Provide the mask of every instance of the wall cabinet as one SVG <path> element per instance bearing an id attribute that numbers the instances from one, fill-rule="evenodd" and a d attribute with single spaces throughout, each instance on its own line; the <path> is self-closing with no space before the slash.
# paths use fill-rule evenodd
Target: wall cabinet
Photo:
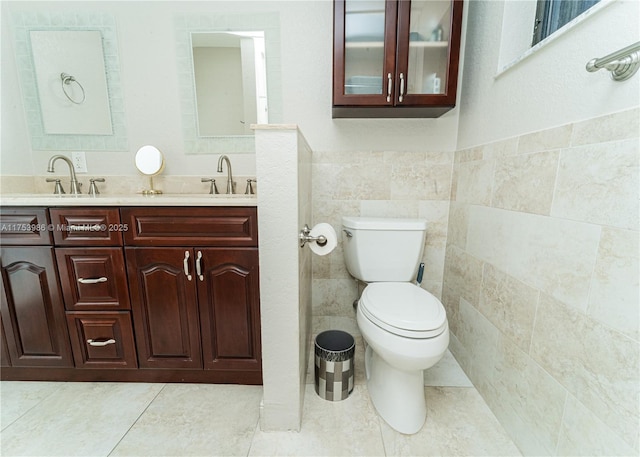
<path id="1" fill-rule="evenodd" d="M 455 107 L 459 62 L 463 3 L 459 0 L 375 0 L 366 1 L 345 0 L 334 0 L 333 117 L 438 117 Z"/>
<path id="2" fill-rule="evenodd" d="M 257 210 L 250 207 L 165 208 L 2 208 L 2 326 L 2 379 L 225 382 L 230 383 L 259 384 L 262 379 L 260 336 L 257 227 Z M 58 369 L 37 370 L 45 366 Z"/>

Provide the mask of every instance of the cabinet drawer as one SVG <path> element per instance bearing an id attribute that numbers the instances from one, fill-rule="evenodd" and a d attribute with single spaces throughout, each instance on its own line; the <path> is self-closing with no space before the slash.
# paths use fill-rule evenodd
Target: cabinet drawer
<path id="1" fill-rule="evenodd" d="M 257 246 L 257 211 L 255 207 L 207 207 L 205 208 L 125 208 L 121 209 L 123 224 L 128 226 L 128 230 L 124 232 L 125 244 L 129 245 L 148 246 L 233 246 L 245 247 Z"/>
<path id="2" fill-rule="evenodd" d="M 66 309 L 72 311 L 121 310 L 126 310 L 130 309 L 126 272 L 123 252 L 121 248 L 56 248 L 56 258 Z"/>
<path id="3" fill-rule="evenodd" d="M 120 223 L 119 209 L 111 208 L 52 208 L 50 212 L 51 221 L 54 227 L 53 236 L 55 244 L 65 246 L 113 246 L 122 245 L 122 231 L 127 228 Z"/>
<path id="4" fill-rule="evenodd" d="M 67 320 L 75 364 L 77 368 L 137 368 L 137 363 L 131 318 L 129 312 L 67 312 Z"/>
<path id="5" fill-rule="evenodd" d="M 52 242 L 48 216 L 45 208 L 27 207 L 22 208 L 18 207 L 5 207 L 0 210 L 0 237 L 3 245 L 50 245 Z"/>

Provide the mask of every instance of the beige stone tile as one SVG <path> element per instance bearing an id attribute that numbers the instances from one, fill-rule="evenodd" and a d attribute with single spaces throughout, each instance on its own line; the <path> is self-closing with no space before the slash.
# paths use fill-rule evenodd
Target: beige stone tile
<path id="1" fill-rule="evenodd" d="M 454 245 L 464 250 L 466 247 L 468 224 L 468 209 L 469 205 L 465 203 L 460 203 L 453 201 L 450 204 L 447 240 L 447 244 Z"/>
<path id="2" fill-rule="evenodd" d="M 456 293 L 457 297 L 462 297 L 472 303 L 478 303 L 480 295 L 482 276 L 482 261 L 455 246 L 449 245 L 446 250 L 444 282 L 443 288 Z"/>
<path id="3" fill-rule="evenodd" d="M 640 187 L 639 171 L 639 142 L 635 139 L 569 148 L 561 151 L 558 176 L 551 214 L 555 216 L 604 225 L 608 225 L 626 229 L 637 230 L 639 224 L 638 191 Z"/>
<path id="4" fill-rule="evenodd" d="M 612 429 L 569 394 L 566 406 L 557 449 L 557 455 L 566 456 L 638 456 L 638 450 L 630 446 L 619 437 L 616 429 Z"/>
<path id="5" fill-rule="evenodd" d="M 454 163 L 461 163 L 473 161 L 478 161 L 483 159 L 483 150 L 482 146 L 478 146 L 480 147 L 475 147 L 456 151 L 454 157 Z"/>
<path id="6" fill-rule="evenodd" d="M 404 435 L 395 431 L 381 420 L 382 434 L 387 455 L 400 456 L 416 456 L 420 455 L 443 456 L 514 456 L 521 455 L 475 389 L 466 388 L 425 387 L 427 402 L 427 419 L 421 431 L 413 435 Z"/>
<path id="7" fill-rule="evenodd" d="M 574 124 L 571 142 L 572 146 L 581 145 L 624 140 L 622 139 L 638 138 L 640 122 L 640 109 L 636 108 L 624 111 L 579 122 Z"/>
<path id="8" fill-rule="evenodd" d="M 567 125 L 522 135 L 519 139 L 518 148 L 518 154 L 525 154 L 550 150 L 568 147 L 570 143 L 573 125 L 569 124 Z"/>
<path id="9" fill-rule="evenodd" d="M 442 290 L 441 301 L 445 309 L 448 321 L 449 328 L 451 333 L 457 335 L 460 330 L 460 318 L 459 309 L 460 295 L 458 290 L 449 286 L 450 282 L 447 283 L 448 276 L 445 275 L 445 279 Z"/>
<path id="10" fill-rule="evenodd" d="M 252 438 L 258 422 L 259 408 L 262 395 L 262 386 L 187 384 L 168 384 L 141 416 L 110 455 L 116 456 L 133 455 L 165 455 L 170 456 L 183 455 L 246 455 L 249 450 Z"/>
<path id="11" fill-rule="evenodd" d="M 425 386 L 438 387 L 473 387 L 473 385 L 449 350 L 448 349 L 442 359 L 434 366 L 424 371 L 424 382 Z"/>
<path id="12" fill-rule="evenodd" d="M 452 170 L 450 165 L 427 164 L 423 163 L 422 164 L 402 165 L 393 165 L 390 177 L 390 199 L 395 200 L 449 200 L 451 183 L 451 176 Z"/>
<path id="13" fill-rule="evenodd" d="M 521 211 L 545 215 L 550 214 L 559 156 L 559 151 L 547 151 L 543 152 L 508 157 L 496 160 L 492 204 L 495 207 L 516 211 Z"/>
<path id="14" fill-rule="evenodd" d="M 640 397 L 640 347 L 638 343 L 552 298 L 542 293 L 539 302 L 530 355 L 538 363 L 584 405 L 612 428 L 618 430 L 622 438 L 631 446 L 637 439 Z"/>
<path id="15" fill-rule="evenodd" d="M 629 231 L 603 227 L 597 258 L 592 281 L 587 314 L 606 325 L 623 333 L 636 340 L 640 340 L 639 319 L 639 293 L 640 289 L 639 280 L 640 274 L 639 270 L 640 256 L 639 235 L 637 231 Z"/>
<path id="16" fill-rule="evenodd" d="M 471 362 L 465 371 L 474 384 L 478 380 L 484 379 L 488 382 L 492 382 L 493 377 L 495 374 L 496 347 L 499 337 L 499 333 L 498 329 L 479 313 L 477 309 L 465 299 L 461 297 L 459 306 L 460 322 L 460 327 L 457 335 L 461 344 L 465 347 Z"/>
<path id="17" fill-rule="evenodd" d="M 314 279 L 312 282 L 312 302 L 313 314 L 317 316 L 352 316 L 353 312 L 352 304 L 354 300 L 358 298 L 356 284 L 354 280 L 350 279 Z"/>
<path id="18" fill-rule="evenodd" d="M 469 226 L 474 228 L 468 232 L 467 249 L 471 255 L 490 263 L 514 277 L 565 302 L 578 309 L 586 310 L 590 282 L 595 262 L 601 227 L 563 219 L 496 209 L 471 206 L 469 210 Z"/>
<path id="19" fill-rule="evenodd" d="M 9 381 L 2 381 L 0 384 L 0 408 L 1 420 L 0 418 L 1 429 L 4 429 L 54 393 L 61 387 L 61 383 L 49 382 L 31 382 Z"/>
<path id="20" fill-rule="evenodd" d="M 383 154 L 384 162 L 390 166 L 401 165 L 399 164 L 406 165 L 423 164 L 426 160 L 426 152 L 402 152 L 384 152 Z"/>
<path id="21" fill-rule="evenodd" d="M 487 144 L 482 147 L 483 154 L 482 156 L 484 160 L 498 159 L 506 157 L 516 155 L 518 148 L 519 137 L 513 137 L 507 139 Z"/>
<path id="22" fill-rule="evenodd" d="M 301 429 L 300 432 L 264 432 L 257 428 L 248 456 L 255 456 L 344 456 L 365 455 L 370 456 L 385 455 L 380 429 L 379 420 L 364 385 L 356 385 L 353 392 L 347 399 L 335 402 L 327 401 L 316 395 L 313 385 L 308 384 L 306 388 Z"/>
<path id="23" fill-rule="evenodd" d="M 351 317 L 339 316 L 320 316 L 314 315 L 312 318 L 312 330 L 313 334 L 317 334 L 325 330 L 329 330 L 333 329 L 346 331 L 355 337 L 357 335 L 361 335 L 360 331 L 357 325 L 356 319 L 355 308 Z"/>
<path id="24" fill-rule="evenodd" d="M 45 177 L 21 176 L 15 176 L 3 175 L 0 181 L 0 193 L 4 194 L 9 193 L 32 193 L 36 192 L 36 180 L 42 188 L 40 192 L 47 193 L 53 193 L 54 187 L 53 183 L 46 183 Z"/>
<path id="25" fill-rule="evenodd" d="M 523 351 L 503 336 L 498 341 L 492 393 L 496 397 L 489 401 L 496 415 L 515 442 L 525 455 L 554 455 L 567 394 L 566 390 Z"/>
<path id="26" fill-rule="evenodd" d="M 108 455 L 162 388 L 164 384 L 120 383 L 63 383 L 56 392 L 31 409 L 18 420 L 2 431 L 1 454 L 9 456 L 28 455 L 67 456 Z"/>
<path id="27" fill-rule="evenodd" d="M 539 292 L 535 289 L 510 276 L 486 262 L 483 271 L 482 288 L 478 308 L 480 312 L 504 334 L 512 340 L 523 351 L 529 351 Z"/>
<path id="28" fill-rule="evenodd" d="M 366 217 L 391 217 L 414 218 L 418 218 L 419 208 L 419 201 L 417 200 L 404 200 L 400 201 L 396 200 L 364 200 L 359 203 L 360 207 L 359 211 L 361 216 Z"/>
<path id="29" fill-rule="evenodd" d="M 463 163 L 458 166 L 457 173 L 456 201 L 469 203 L 479 205 L 489 206 L 491 202 L 492 185 L 493 181 L 494 161 L 480 161 Z"/>
<path id="30" fill-rule="evenodd" d="M 345 164 L 326 163 L 312 165 L 314 178 L 319 176 L 323 179 L 313 179 L 313 193 L 314 199 L 328 200 L 332 199 L 343 200 L 390 200 L 391 167 L 376 161 L 371 163 Z"/>

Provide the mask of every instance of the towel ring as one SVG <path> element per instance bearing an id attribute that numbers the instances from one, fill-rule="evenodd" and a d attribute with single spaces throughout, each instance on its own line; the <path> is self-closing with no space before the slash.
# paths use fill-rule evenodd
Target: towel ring
<path id="1" fill-rule="evenodd" d="M 85 100 L 86 96 L 85 91 L 82 85 L 71 75 L 67 74 L 63 72 L 60 75 L 62 83 L 62 89 L 64 93 L 68 100 L 75 104 L 82 104 Z M 70 85 L 73 81 L 78 85 L 82 92 L 82 99 L 79 101 L 74 100 L 67 92 L 65 85 Z"/>

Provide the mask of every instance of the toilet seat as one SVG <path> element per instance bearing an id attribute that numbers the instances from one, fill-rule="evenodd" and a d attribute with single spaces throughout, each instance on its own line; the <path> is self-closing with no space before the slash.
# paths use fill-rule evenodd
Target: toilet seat
<path id="1" fill-rule="evenodd" d="M 439 300 L 427 291 L 411 283 L 397 282 L 370 283 L 365 289 L 359 302 L 359 306 L 364 316 L 378 326 L 394 334 L 410 338 L 423 339 L 435 337 L 442 333 L 447 325 L 446 313 L 443 306 Z"/>

